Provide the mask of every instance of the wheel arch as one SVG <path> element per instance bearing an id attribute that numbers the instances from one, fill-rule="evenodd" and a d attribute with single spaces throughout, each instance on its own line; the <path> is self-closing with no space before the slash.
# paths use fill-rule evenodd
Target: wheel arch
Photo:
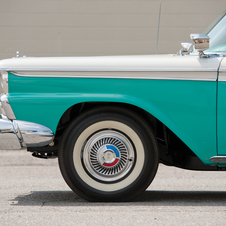
<path id="1" fill-rule="evenodd" d="M 196 154 L 192 149 L 181 137 L 181 131 L 177 132 L 174 131 L 180 130 L 170 121 L 170 119 L 158 110 L 151 106 L 144 108 L 134 104 L 118 102 L 83 102 L 74 105 L 67 109 L 62 116 L 59 122 L 57 127 L 57 131 L 62 130 L 59 134 L 60 136 L 63 132 L 63 131 L 70 122 L 84 112 L 92 108 L 95 108 L 103 106 L 115 106 L 115 107 L 128 109 L 134 112 L 144 119 L 152 129 L 160 141 L 160 144 L 162 139 L 164 144 L 160 150 L 164 153 L 168 152 L 168 143 L 167 138 L 168 134 L 164 134 L 164 130 L 166 130 L 174 136 L 174 141 L 175 143 L 179 141 L 184 144 L 186 151 L 190 151 L 192 155 Z M 163 163 L 175 165 L 173 160 L 167 160 Z M 160 117 L 156 117 L 157 113 Z M 58 136 L 58 133 L 55 134 Z"/>
<path id="2" fill-rule="evenodd" d="M 159 145 L 160 158 L 161 162 L 167 165 L 171 165 L 186 169 L 205 170 L 215 170 L 203 164 L 206 164 L 201 155 L 191 147 L 195 147 L 195 144 L 192 145 L 192 142 L 188 143 L 179 135 L 181 134 L 179 128 L 174 130 L 175 126 L 168 116 L 161 113 L 159 117 L 154 116 L 161 111 L 153 109 L 155 108 L 150 105 L 145 107 L 135 104 L 128 103 L 122 102 L 114 102 L 108 101 L 104 102 L 100 101 L 92 101 L 90 102 L 83 102 L 75 104 L 68 108 L 62 115 L 57 126 L 56 133 L 55 142 L 55 146 L 51 147 L 57 152 L 59 143 L 64 131 L 70 123 L 77 117 L 82 114 L 86 111 L 91 109 L 100 107 L 109 106 L 126 109 L 134 112 L 145 120 L 154 132 L 158 141 Z M 36 149 L 30 148 L 29 151 L 44 152 L 48 152 L 53 150 L 49 146 L 45 149 L 35 148 Z M 179 130 L 179 132 L 174 132 Z"/>
<path id="3" fill-rule="evenodd" d="M 92 108 L 96 108 L 106 106 L 112 106 L 120 108 L 129 109 L 137 114 L 141 117 L 145 119 L 154 131 L 156 128 L 156 120 L 158 120 L 157 118 L 144 109 L 136 105 L 128 103 L 122 102 L 105 102 L 99 101 L 97 102 L 83 102 L 73 105 L 66 110 L 62 115 L 58 123 L 56 131 L 56 135 L 57 135 L 57 131 L 62 125 L 66 125 L 64 127 L 68 124 L 75 118 L 84 112 Z"/>
<path id="4" fill-rule="evenodd" d="M 57 128 L 62 124 L 66 122 L 69 116 L 71 120 L 76 117 L 81 113 L 90 108 L 92 108 L 106 105 L 113 106 L 121 107 L 133 110 L 135 112 L 146 119 L 149 123 L 152 127 L 154 130 L 154 121 L 157 120 L 167 127 L 184 142 L 189 146 L 194 146 L 196 145 L 192 145 L 192 142 L 176 124 L 170 118 L 167 114 L 161 111 L 153 105 L 149 103 L 147 103 L 141 100 L 136 100 L 138 101 L 127 101 L 122 102 L 114 101 L 90 101 L 80 102 L 68 108 L 62 115 L 57 126 Z M 150 119 L 148 121 L 147 118 L 148 118 Z"/>

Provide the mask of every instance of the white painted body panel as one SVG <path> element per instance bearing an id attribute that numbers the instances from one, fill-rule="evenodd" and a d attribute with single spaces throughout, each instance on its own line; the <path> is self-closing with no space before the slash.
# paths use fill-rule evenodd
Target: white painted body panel
<path id="1" fill-rule="evenodd" d="M 226 81 L 226 58 L 224 58 L 221 62 L 219 72 L 219 76 L 218 80 L 221 81 Z"/>
<path id="2" fill-rule="evenodd" d="M 87 57 L 47 57 L 33 58 L 27 57 L 7 59 L 0 61 L 0 70 L 17 71 L 21 71 L 28 70 L 30 71 L 37 70 L 46 71 L 44 70 L 59 71 L 217 71 L 220 61 L 222 57 L 206 58 L 201 58 L 201 59 L 197 56 L 190 56 L 168 55 L 149 55 L 145 56 L 121 56 Z"/>

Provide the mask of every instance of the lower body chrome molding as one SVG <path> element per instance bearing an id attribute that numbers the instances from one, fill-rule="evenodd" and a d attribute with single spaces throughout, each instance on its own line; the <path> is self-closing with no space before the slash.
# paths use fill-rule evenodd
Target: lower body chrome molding
<path id="1" fill-rule="evenodd" d="M 42 125 L 30 122 L 29 122 L 17 120 L 10 121 L 6 116 L 1 114 L 0 117 L 0 149 L 19 149 L 25 147 L 40 147 L 45 146 L 49 144 L 53 141 L 54 137 L 54 135 L 52 131 L 48 128 Z"/>
<path id="2" fill-rule="evenodd" d="M 214 156 L 210 158 L 210 162 L 211 161 L 215 163 L 226 163 L 226 156 Z"/>

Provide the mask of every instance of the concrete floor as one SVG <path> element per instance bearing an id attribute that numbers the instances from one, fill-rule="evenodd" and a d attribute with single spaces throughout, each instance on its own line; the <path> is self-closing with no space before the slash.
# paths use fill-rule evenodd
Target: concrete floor
<path id="1" fill-rule="evenodd" d="M 49 160 L 40 159 L 32 157 L 26 150 L 0 150 L 0 225 L 89 225 L 143 225 L 225 225 L 226 207 L 226 172 L 206 172 L 188 171 L 162 165 L 160 165 L 156 178 L 149 188 L 141 195 L 132 202 L 124 203 L 93 203 L 83 200 L 71 191 L 64 181 L 58 167 L 57 159 Z"/>

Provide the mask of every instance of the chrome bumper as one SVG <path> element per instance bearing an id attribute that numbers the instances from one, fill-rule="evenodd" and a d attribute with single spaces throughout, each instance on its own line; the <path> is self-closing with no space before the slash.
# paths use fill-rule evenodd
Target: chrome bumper
<path id="1" fill-rule="evenodd" d="M 9 104 L 6 94 L 0 97 L 0 107 L 2 111 L 3 115 L 2 113 L 0 116 L 0 149 L 19 149 L 25 147 L 40 147 L 45 146 L 49 144 L 53 141 L 54 137 L 54 135 L 52 131 L 48 128 L 42 125 L 30 122 L 23 121 L 17 120 L 12 120 L 13 116 L 15 117 L 10 105 Z M 5 112 L 6 115 L 4 115 Z"/>

